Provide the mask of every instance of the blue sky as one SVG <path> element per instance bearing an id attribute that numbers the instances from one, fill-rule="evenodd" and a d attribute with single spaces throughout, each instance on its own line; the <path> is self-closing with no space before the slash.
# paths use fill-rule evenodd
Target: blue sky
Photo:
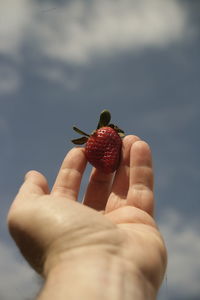
<path id="1" fill-rule="evenodd" d="M 200 275 L 199 200 L 200 174 L 199 163 L 200 93 L 200 59 L 199 1 L 157 0 L 84 0 L 62 1 L 5 0 L 0 3 L 0 127 L 1 148 L 0 163 L 1 167 L 0 182 L 1 207 L 0 214 L 0 296 L 1 300 L 22 300 L 34 298 L 39 288 L 39 281 L 35 274 L 23 260 L 8 234 L 5 222 L 8 209 L 26 172 L 30 169 L 37 169 L 46 175 L 51 185 L 64 155 L 72 146 L 70 140 L 77 135 L 71 130 L 74 124 L 86 131 L 90 132 L 95 128 L 99 114 L 105 108 L 111 111 L 113 121 L 130 134 L 137 134 L 151 145 L 154 157 L 156 205 L 156 217 L 166 242 L 169 253 L 167 276 L 160 291 L 159 300 L 195 300 L 199 298 L 200 291 L 199 282 Z M 90 168 L 88 168 L 84 177 L 81 192 L 83 196 Z"/>

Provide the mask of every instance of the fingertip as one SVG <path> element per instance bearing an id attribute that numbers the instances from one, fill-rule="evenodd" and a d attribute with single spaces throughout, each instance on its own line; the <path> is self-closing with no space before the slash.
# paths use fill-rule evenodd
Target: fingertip
<path id="1" fill-rule="evenodd" d="M 77 159 L 77 157 L 82 158 L 80 159 L 85 159 L 86 161 L 85 152 L 85 148 L 83 147 L 78 146 L 74 147 L 66 153 L 66 155 L 63 162 L 65 162 L 67 159 L 69 162 L 69 159 Z"/>
<path id="2" fill-rule="evenodd" d="M 41 173 L 37 171 L 33 170 L 31 170 L 26 173 L 24 178 L 25 182 L 29 182 L 33 184 L 35 185 L 33 186 L 37 186 L 41 189 L 43 193 L 49 193 L 49 189 L 47 180 L 45 176 Z"/>
<path id="3" fill-rule="evenodd" d="M 24 179 L 25 180 L 38 176 L 39 178 L 39 176 L 43 176 L 44 177 L 40 172 L 34 170 L 30 170 L 25 174 Z"/>
<path id="4" fill-rule="evenodd" d="M 123 139 L 123 143 L 126 144 L 130 144 L 135 143 L 135 142 L 140 140 L 140 138 L 136 135 L 126 135 Z"/>
<path id="5" fill-rule="evenodd" d="M 151 150 L 150 146 L 146 141 L 142 140 L 138 140 L 134 143 L 134 147 L 138 147 L 137 148 L 146 150 L 151 152 Z"/>
<path id="6" fill-rule="evenodd" d="M 87 162 L 87 160 L 84 152 L 85 152 L 84 148 L 80 147 L 73 147 L 66 155 L 59 171 L 55 182 L 53 187 L 51 193 L 54 194 L 61 196 L 69 197 L 74 200 L 78 199 L 77 198 L 80 185 L 82 178 Z"/>
<path id="7" fill-rule="evenodd" d="M 71 151 L 70 149 L 68 153 L 73 152 L 78 152 L 83 153 L 85 151 L 85 147 L 81 146 L 76 146 L 72 148 L 71 147 Z"/>
<path id="8" fill-rule="evenodd" d="M 130 152 L 132 145 L 136 143 L 136 142 L 140 140 L 140 138 L 138 136 L 134 135 L 128 135 L 124 137 L 123 142 L 121 158 L 121 163 L 127 165 L 129 165 L 130 156 Z"/>
<path id="9" fill-rule="evenodd" d="M 61 167 L 62 169 L 66 167 L 66 166 L 69 168 L 73 168 L 78 166 L 78 169 L 82 172 L 84 171 L 87 160 L 85 154 L 85 148 L 83 147 L 73 147 L 66 155 L 64 159 Z"/>
<path id="10" fill-rule="evenodd" d="M 151 149 L 148 143 L 142 140 L 139 140 L 134 143 L 131 148 L 131 155 L 133 159 L 133 161 L 137 160 L 139 164 L 140 163 L 145 162 L 151 165 L 152 163 L 152 154 Z"/>
<path id="11" fill-rule="evenodd" d="M 134 135 L 128 135 L 123 138 L 123 142 L 121 158 L 121 164 L 124 165 L 129 165 L 130 153 L 131 146 L 136 142 L 140 140 L 140 138 L 138 136 Z"/>

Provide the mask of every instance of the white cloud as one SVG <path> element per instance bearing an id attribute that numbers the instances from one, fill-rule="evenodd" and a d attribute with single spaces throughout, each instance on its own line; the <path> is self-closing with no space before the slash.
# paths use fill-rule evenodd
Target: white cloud
<path id="1" fill-rule="evenodd" d="M 192 299 L 192 297 L 197 297 L 200 293 L 200 287 L 199 283 L 200 273 L 200 262 L 199 258 L 200 254 L 200 246 L 199 227 L 198 222 L 189 219 L 185 220 L 180 214 L 173 210 L 169 210 L 162 216 L 162 220 L 160 224 L 160 228 L 166 242 L 168 253 L 168 255 L 167 284 L 165 281 L 163 284 L 162 294 L 163 299 L 167 298 L 168 294 L 173 295 L 177 295 L 181 298 L 186 299 Z"/>
<path id="2" fill-rule="evenodd" d="M 23 0 L 5 0 L 1 1 L 0 8 L 0 42 L 1 40 L 0 47 L 0 53 L 10 54 L 11 55 L 19 55 L 21 45 L 25 37 L 27 26 L 29 22 L 31 14 L 31 1 Z"/>
<path id="3" fill-rule="evenodd" d="M 108 56 L 127 51 L 132 52 L 140 51 L 149 47 L 165 47 L 172 43 L 187 39 L 191 34 L 191 29 L 190 14 L 183 4 L 177 0 L 101 0 L 86 1 L 82 0 L 78 0 L 68 1 L 62 6 L 43 3 L 37 3 L 32 0 L 9 0 L 1 2 L 0 17 L 0 54 L 2 54 L 19 64 L 23 63 L 24 55 L 32 60 L 36 63 L 38 73 L 42 76 L 53 82 L 60 83 L 68 89 L 74 90 L 80 86 L 80 79 L 75 74 L 73 78 L 64 72 L 61 67 L 51 69 L 41 65 L 41 56 L 64 63 L 68 62 L 72 64 L 81 65 L 88 63 L 95 58 Z M 20 71 L 10 69 L 5 71 L 5 67 L 0 73 L 0 95 L 12 93 L 18 90 L 21 85 Z M 40 63 L 41 68 L 37 67 Z M 25 49 L 28 51 L 24 54 Z"/>
<path id="4" fill-rule="evenodd" d="M 23 260 L 19 260 L 14 249 L 10 247 L 2 241 L 0 241 L 0 258 L 1 256 L 0 263 L 0 300 L 16 300 L 29 299 L 27 298 L 33 299 L 39 290 L 39 286 L 36 280 L 36 276 L 34 272 Z"/>
<path id="5" fill-rule="evenodd" d="M 143 0 L 139 1 L 127 0 L 108 0 L 94 1 L 87 3 L 81 0 L 75 0 L 64 7 L 62 12 L 52 13 L 41 19 L 38 25 L 37 33 L 40 38 L 40 44 L 46 54 L 54 58 L 78 62 L 83 62 L 87 61 L 95 54 L 112 54 L 116 51 L 120 51 L 128 49 L 133 51 L 150 46 L 163 46 L 186 37 L 188 33 L 188 17 L 187 12 L 181 4 L 174 0 L 165 1 L 163 0 Z"/>
<path id="6" fill-rule="evenodd" d="M 3 15 L 3 20 L 0 27 L 0 52 L 19 54 L 19 50 L 25 40 L 33 43 L 34 49 L 41 52 L 50 57 L 61 60 L 79 63 L 83 63 L 90 60 L 90 58 L 97 54 L 102 55 L 112 54 L 116 51 L 130 50 L 133 51 L 151 46 L 155 47 L 168 45 L 172 42 L 187 38 L 190 26 L 189 21 L 189 13 L 185 7 L 181 3 L 176 0 L 142 0 L 138 1 L 134 0 L 98 0 L 90 1 L 76 0 L 68 2 L 62 7 L 49 10 L 47 6 L 37 4 L 30 0 L 20 0 L 16 1 L 8 0 L 1 4 L 1 18 Z"/>

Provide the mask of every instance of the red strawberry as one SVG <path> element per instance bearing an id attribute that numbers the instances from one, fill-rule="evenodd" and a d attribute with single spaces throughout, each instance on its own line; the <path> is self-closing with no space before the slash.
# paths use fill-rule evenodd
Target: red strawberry
<path id="1" fill-rule="evenodd" d="M 121 152 L 122 142 L 122 137 L 124 137 L 124 132 L 116 126 L 112 124 L 109 124 L 111 117 L 110 113 L 106 109 L 101 113 L 99 122 L 96 130 L 89 135 L 75 127 L 72 128 L 80 134 L 84 135 L 84 137 L 77 139 L 71 141 L 75 144 L 82 144 L 86 143 L 85 150 L 87 160 L 95 167 L 103 172 L 108 174 L 113 172 L 117 169 L 119 165 Z"/>
<path id="2" fill-rule="evenodd" d="M 88 140 L 86 144 L 85 150 L 86 156 L 88 160 L 92 165 L 98 169 L 102 170 L 105 173 L 109 173 L 114 172 L 117 168 L 119 164 L 121 150 L 122 142 L 121 138 L 117 132 L 117 131 L 112 128 L 107 126 L 108 127 L 102 127 L 94 132 Z"/>

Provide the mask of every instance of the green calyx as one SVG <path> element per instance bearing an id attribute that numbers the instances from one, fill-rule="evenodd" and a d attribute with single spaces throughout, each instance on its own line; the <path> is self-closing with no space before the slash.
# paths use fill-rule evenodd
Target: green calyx
<path id="1" fill-rule="evenodd" d="M 73 130 L 80 134 L 81 135 L 83 135 L 83 137 L 77 139 L 73 139 L 72 142 L 73 143 L 77 145 L 82 145 L 86 143 L 88 139 L 94 132 L 102 127 L 106 127 L 107 126 L 112 128 L 118 133 L 121 138 L 123 138 L 125 135 L 124 131 L 120 129 L 120 128 L 113 124 L 109 124 L 111 119 L 111 115 L 109 111 L 107 110 L 103 110 L 100 115 L 100 118 L 97 127 L 98 128 L 94 131 L 93 131 L 91 135 L 88 134 L 78 128 L 74 126 L 73 125 Z"/>
<path id="2" fill-rule="evenodd" d="M 71 140 L 72 142 L 73 143 L 77 145 L 82 145 L 86 143 L 88 139 L 88 137 L 89 137 L 91 136 L 81 130 L 74 126 L 73 125 L 73 130 L 80 134 L 81 135 L 83 135 L 83 137 L 76 139 Z"/>
<path id="3" fill-rule="evenodd" d="M 109 127 L 113 128 L 114 130 L 118 132 L 118 133 L 121 138 L 125 137 L 125 132 L 117 126 L 113 124 L 109 124 Z"/>

